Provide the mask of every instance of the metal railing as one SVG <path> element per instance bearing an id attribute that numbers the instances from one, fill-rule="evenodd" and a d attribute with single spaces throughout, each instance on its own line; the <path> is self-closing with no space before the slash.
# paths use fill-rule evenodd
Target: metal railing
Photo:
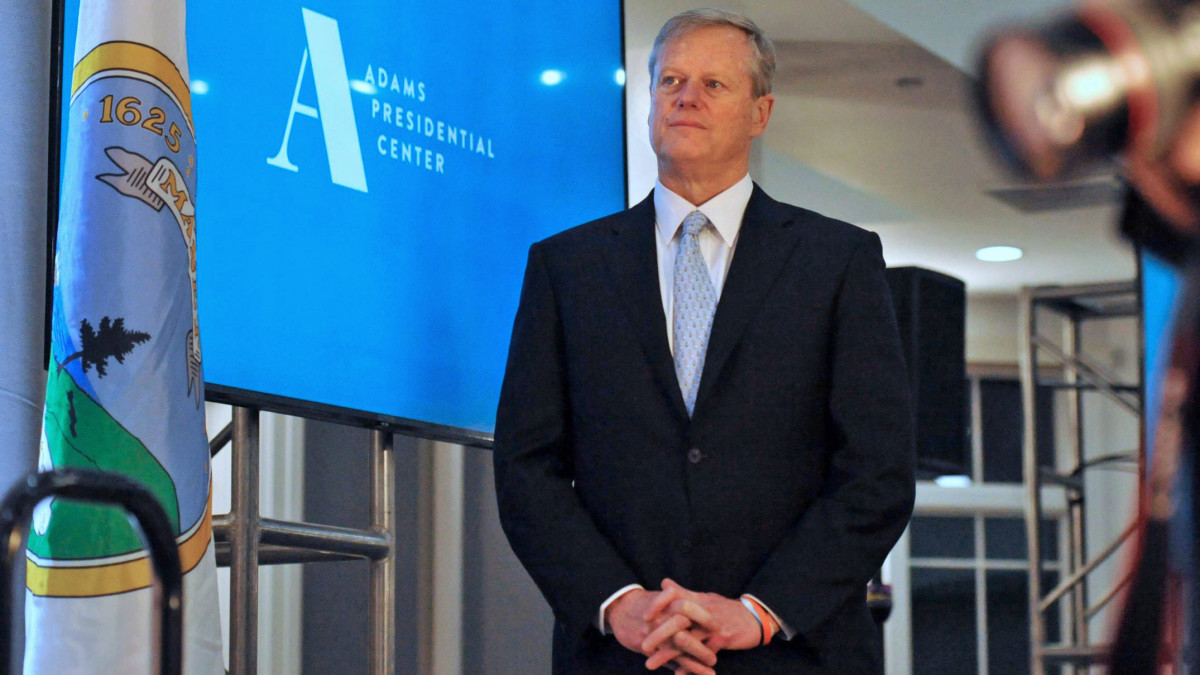
<path id="1" fill-rule="evenodd" d="M 157 580 L 156 595 L 159 605 L 159 615 L 156 627 L 159 671 L 164 675 L 178 675 L 182 672 L 183 602 L 183 586 L 181 566 L 173 528 L 165 512 L 154 495 L 137 482 L 119 474 L 78 469 L 58 469 L 32 475 L 12 488 L 0 504 L 0 542 L 4 542 L 3 554 L 0 558 L 0 675 L 7 675 L 12 660 L 12 583 L 16 558 L 23 548 L 34 509 L 42 500 L 53 497 L 119 506 L 134 517 L 140 529 L 140 535 L 148 547 L 150 560 Z"/>
<path id="2" fill-rule="evenodd" d="M 395 524 L 395 464 L 392 433 L 378 429 L 370 431 L 371 499 L 371 525 L 367 530 L 263 518 L 259 510 L 259 409 L 234 406 L 232 423 L 213 438 L 209 452 L 214 455 L 227 443 L 232 442 L 232 496 L 230 513 L 213 517 L 217 564 L 230 567 L 230 604 L 229 663 L 231 675 L 254 675 L 257 671 L 258 565 L 370 559 L 369 624 L 369 671 L 374 675 L 391 675 L 395 670 L 396 651 Z"/>

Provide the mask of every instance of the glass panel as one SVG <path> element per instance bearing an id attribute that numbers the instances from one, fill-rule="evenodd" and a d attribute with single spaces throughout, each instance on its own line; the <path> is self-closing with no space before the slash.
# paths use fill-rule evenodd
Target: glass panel
<path id="1" fill-rule="evenodd" d="M 1028 574 L 1024 571 L 1007 571 L 990 571 L 986 572 L 987 594 L 987 623 L 989 672 L 997 673 L 1030 673 L 1030 645 L 1028 611 Z"/>
<path id="2" fill-rule="evenodd" d="M 974 570 L 914 569 L 912 571 L 912 626 L 913 672 L 923 675 L 978 675 L 975 587 Z"/>
<path id="3" fill-rule="evenodd" d="M 1069 602 L 1071 597 L 1068 593 L 1061 602 L 1055 603 L 1044 615 L 1047 642 L 1052 644 L 1062 641 L 1061 605 L 1063 601 Z M 1060 580 L 1058 572 L 1043 572 L 1041 580 L 1041 589 L 1043 596 L 1056 587 Z"/>
<path id="4" fill-rule="evenodd" d="M 942 517 L 920 516 L 912 518 L 910 526 L 910 556 L 920 558 L 974 558 L 974 519 L 969 517 Z"/>
<path id="5" fill-rule="evenodd" d="M 1026 530 L 1024 520 L 1020 518 L 985 518 L 986 558 L 994 560 L 1027 560 Z M 1051 519 L 1043 519 L 1040 535 L 1043 561 L 1058 561 L 1058 521 Z"/>
<path id="6" fill-rule="evenodd" d="M 1013 674 L 1030 672 L 1030 628 L 1028 608 L 1028 574 L 1023 571 L 994 570 L 986 572 L 987 595 L 988 651 L 989 671 L 993 673 Z M 1052 644 L 1060 641 L 1059 611 L 1056 603 L 1044 616 L 1047 641 Z M 1042 575 L 1042 593 L 1048 592 L 1058 581 L 1058 576 L 1055 572 Z"/>

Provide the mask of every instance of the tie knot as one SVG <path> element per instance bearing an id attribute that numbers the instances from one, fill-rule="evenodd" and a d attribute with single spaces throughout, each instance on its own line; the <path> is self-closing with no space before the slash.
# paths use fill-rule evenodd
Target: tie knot
<path id="1" fill-rule="evenodd" d="M 684 235 L 698 235 L 710 222 L 708 218 L 700 211 L 696 210 L 687 215 L 682 224 Z"/>

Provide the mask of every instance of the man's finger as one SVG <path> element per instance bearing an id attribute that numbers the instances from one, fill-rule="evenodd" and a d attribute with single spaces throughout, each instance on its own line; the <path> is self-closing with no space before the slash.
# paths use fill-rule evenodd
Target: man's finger
<path id="1" fill-rule="evenodd" d="M 709 666 L 715 665 L 717 661 L 716 652 L 689 631 L 681 631 L 672 636 L 671 643 L 677 649 Z"/>
<path id="2" fill-rule="evenodd" d="M 720 630 L 702 638 L 707 646 L 715 653 L 720 651 L 726 648 L 732 640 L 732 636 L 728 630 Z"/>
<path id="3" fill-rule="evenodd" d="M 665 609 L 678 599 L 678 594 L 674 591 L 665 591 L 658 594 L 643 616 L 643 620 L 647 622 L 651 622 L 658 618 Z"/>
<path id="4" fill-rule="evenodd" d="M 661 624 L 650 633 L 643 641 L 641 647 L 643 654 L 648 656 L 654 653 L 662 645 L 670 639 L 675 633 L 686 630 L 692 622 L 685 616 L 677 614 Z"/>
<path id="5" fill-rule="evenodd" d="M 712 615 L 704 608 L 699 604 L 690 600 L 682 600 L 671 605 L 671 611 L 675 614 L 687 617 L 690 621 L 709 633 L 715 632 L 720 628 Z"/>
<path id="6" fill-rule="evenodd" d="M 647 660 L 645 665 L 647 670 L 652 671 L 667 665 L 674 661 L 678 657 L 682 655 L 681 651 L 669 645 L 665 645 L 653 653 Z"/>
<path id="7" fill-rule="evenodd" d="M 715 671 L 710 667 L 685 655 L 679 657 L 673 662 L 676 673 L 690 673 L 694 675 L 716 675 Z"/>

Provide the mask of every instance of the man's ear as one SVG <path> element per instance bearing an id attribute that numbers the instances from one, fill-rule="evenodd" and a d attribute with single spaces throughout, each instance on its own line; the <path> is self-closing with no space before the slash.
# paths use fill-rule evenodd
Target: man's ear
<path id="1" fill-rule="evenodd" d="M 752 124 L 752 137 L 756 137 L 762 134 L 765 130 L 773 109 L 775 99 L 772 94 L 765 94 L 757 99 L 754 103 L 753 119 Z"/>

